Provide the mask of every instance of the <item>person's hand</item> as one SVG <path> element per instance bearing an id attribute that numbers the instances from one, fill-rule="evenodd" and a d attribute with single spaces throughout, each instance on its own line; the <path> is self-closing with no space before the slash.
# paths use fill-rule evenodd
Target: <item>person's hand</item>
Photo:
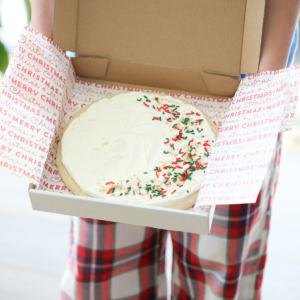
<path id="1" fill-rule="evenodd" d="M 31 0 L 31 6 L 32 14 L 31 27 L 39 32 L 52 39 L 53 31 L 53 24 L 54 4 L 54 0 Z"/>
<path id="2" fill-rule="evenodd" d="M 263 31 L 259 71 L 276 70 L 282 69 L 286 67 L 289 53 L 295 30 L 299 18 L 300 0 L 267 0 L 266 2 Z"/>

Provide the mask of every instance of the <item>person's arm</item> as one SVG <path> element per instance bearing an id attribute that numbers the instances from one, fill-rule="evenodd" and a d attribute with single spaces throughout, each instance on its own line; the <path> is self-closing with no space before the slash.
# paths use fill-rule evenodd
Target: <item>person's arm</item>
<path id="1" fill-rule="evenodd" d="M 53 28 L 53 24 L 54 4 L 54 0 L 30 0 L 32 13 L 31 27 L 36 30 L 48 37 L 52 39 Z"/>
<path id="2" fill-rule="evenodd" d="M 261 51 L 259 71 L 274 70 L 285 68 L 287 63 L 289 53 L 299 15 L 300 7 L 300 0 L 266 0 L 266 4 L 265 11 L 263 31 Z"/>

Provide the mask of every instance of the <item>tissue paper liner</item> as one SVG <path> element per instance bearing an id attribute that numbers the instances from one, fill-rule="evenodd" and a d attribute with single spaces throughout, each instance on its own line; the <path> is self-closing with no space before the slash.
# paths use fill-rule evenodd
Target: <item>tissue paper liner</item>
<path id="1" fill-rule="evenodd" d="M 234 97 L 227 99 L 221 99 L 187 95 L 179 93 L 165 93 L 158 90 L 146 90 L 86 82 L 77 79 L 70 60 L 60 48 L 51 40 L 30 28 L 25 27 L 3 79 L 2 90 L 0 101 L 0 168 L 36 184 L 39 190 L 67 193 L 71 193 L 62 181 L 56 166 L 56 149 L 58 138 L 62 130 L 74 113 L 86 105 L 102 97 L 121 92 L 141 91 L 162 93 L 186 100 L 208 114 L 220 131 L 194 208 L 197 211 L 209 211 L 205 205 L 224 204 L 251 203 L 255 202 L 273 154 L 278 133 L 292 129 L 298 98 L 300 78 L 300 66 L 274 71 L 262 72 L 243 79 Z"/>

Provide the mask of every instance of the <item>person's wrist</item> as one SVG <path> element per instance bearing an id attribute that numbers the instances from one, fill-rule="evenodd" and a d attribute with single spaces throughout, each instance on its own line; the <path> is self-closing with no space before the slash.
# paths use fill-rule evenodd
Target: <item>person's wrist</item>
<path id="1" fill-rule="evenodd" d="M 259 66 L 258 72 L 264 71 L 275 70 L 273 71 L 277 70 L 282 69 L 286 67 L 287 62 L 286 58 L 276 59 L 269 58 L 267 59 L 261 59 Z"/>

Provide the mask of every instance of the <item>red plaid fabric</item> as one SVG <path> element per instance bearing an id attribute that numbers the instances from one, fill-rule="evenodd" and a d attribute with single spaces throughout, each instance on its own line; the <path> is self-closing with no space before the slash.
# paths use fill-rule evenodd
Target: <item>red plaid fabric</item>
<path id="1" fill-rule="evenodd" d="M 210 236 L 171 231 L 173 247 L 172 300 L 182 300 L 195 299 L 199 300 L 230 299 L 260 299 L 260 295 L 263 275 L 267 254 L 267 243 L 270 221 L 271 206 L 277 183 L 281 144 L 281 134 L 279 134 L 276 150 L 255 204 L 227 205 L 217 206 L 215 213 Z M 119 299 L 134 300 L 143 299 L 148 300 L 167 299 L 167 285 L 165 273 L 166 267 L 165 259 L 167 231 L 158 229 L 87 219 L 73 218 L 71 249 L 67 265 L 61 282 L 61 300 L 104 300 L 108 299 L 115 300 Z"/>

